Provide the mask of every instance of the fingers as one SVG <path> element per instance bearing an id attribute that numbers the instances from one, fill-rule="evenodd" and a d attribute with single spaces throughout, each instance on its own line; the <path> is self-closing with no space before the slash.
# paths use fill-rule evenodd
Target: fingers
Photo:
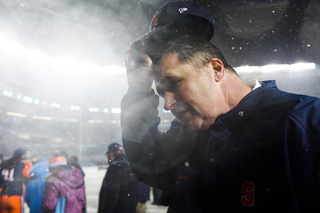
<path id="1" fill-rule="evenodd" d="M 125 65 L 128 71 L 135 69 L 134 68 L 134 64 L 135 66 L 134 59 L 133 61 L 132 57 L 128 57 L 125 61 Z"/>
<path id="2" fill-rule="evenodd" d="M 140 48 L 139 50 L 133 48 L 129 48 L 125 51 L 128 55 L 128 57 L 125 64 L 126 64 L 127 68 L 133 69 L 131 68 L 147 67 L 151 66 L 152 62 L 151 58 L 146 53 L 144 48 Z"/>
<path id="3" fill-rule="evenodd" d="M 146 66 L 149 67 L 152 65 L 152 61 L 149 55 L 145 54 L 141 54 L 141 56 Z"/>
<path id="4" fill-rule="evenodd" d="M 150 92 L 153 80 L 152 75 L 151 75 L 149 70 L 145 67 L 141 67 L 139 68 L 130 70 L 130 72 L 127 72 L 127 78 L 129 87 L 139 92 Z"/>
<path id="5" fill-rule="evenodd" d="M 152 63 L 152 61 L 150 57 L 145 53 L 144 49 L 140 49 L 139 51 L 133 48 L 128 48 L 126 52 L 128 54 L 128 58 L 126 59 L 125 63 L 127 70 L 127 78 L 129 87 L 139 92 L 150 92 L 153 80 L 151 73 Z"/>

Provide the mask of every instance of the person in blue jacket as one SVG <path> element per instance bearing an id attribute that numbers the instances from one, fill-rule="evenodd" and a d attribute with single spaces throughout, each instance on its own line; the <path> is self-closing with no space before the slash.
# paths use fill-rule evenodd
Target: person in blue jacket
<path id="1" fill-rule="evenodd" d="M 30 209 L 30 213 L 42 213 L 44 212 L 41 206 L 42 201 L 46 185 L 45 179 L 50 172 L 49 169 L 48 162 L 47 158 L 39 161 L 31 168 L 30 173 L 30 178 L 26 186 L 25 194 L 25 198 L 26 202 Z"/>
<path id="2" fill-rule="evenodd" d="M 132 61 L 127 64 L 129 88 L 121 103 L 121 122 L 123 143 L 133 171 L 140 179 L 150 185 L 158 188 L 170 195 L 168 212 L 269 212 L 282 208 L 289 212 L 319 212 L 320 205 L 320 98 L 289 93 L 279 90 L 274 81 L 256 81 L 244 83 L 233 68 L 228 63 L 219 49 L 208 41 L 195 38 L 185 37 L 172 40 L 163 45 L 158 58 L 154 56 L 153 60 L 141 50 L 142 68 Z M 168 132 L 160 132 L 158 128 L 160 121 L 157 108 L 159 103 L 159 98 L 151 88 L 153 79 L 159 95 L 164 98 L 164 109 L 171 111 L 176 118 Z M 148 50 L 148 55 L 153 50 Z"/>

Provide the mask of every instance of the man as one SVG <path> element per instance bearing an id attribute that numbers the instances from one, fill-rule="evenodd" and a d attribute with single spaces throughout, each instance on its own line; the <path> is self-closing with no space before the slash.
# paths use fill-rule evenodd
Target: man
<path id="1" fill-rule="evenodd" d="M 126 61 L 129 87 L 128 93 L 122 102 L 122 129 L 123 143 L 126 149 L 133 170 L 138 177 L 149 185 L 162 190 L 162 194 L 160 199 L 162 205 L 169 205 L 168 212 L 200 212 L 204 209 L 208 209 L 206 199 L 203 173 L 205 156 L 203 147 L 196 144 L 197 138 L 206 137 L 206 134 L 192 133 L 181 135 L 181 122 L 178 120 L 174 120 L 168 133 L 164 136 L 159 137 L 162 142 L 156 142 L 152 139 L 145 139 L 146 144 L 137 142 L 141 142 L 141 138 L 146 136 L 147 129 L 154 124 L 157 125 L 158 119 L 157 109 L 159 97 L 152 95 L 151 88 L 153 78 L 150 71 L 153 63 L 155 63 L 161 46 L 173 38 L 178 38 L 187 35 L 191 37 L 197 37 L 210 41 L 214 33 L 214 21 L 211 15 L 200 5 L 196 3 L 187 1 L 166 2 L 155 14 L 150 24 L 150 32 L 132 44 L 130 53 L 128 60 Z M 153 149 L 157 150 L 155 159 Z"/>
<path id="2" fill-rule="evenodd" d="M 126 158 L 123 147 L 118 143 L 111 143 L 108 147 L 106 154 L 108 159 L 109 165 L 108 169 L 103 180 L 99 196 L 99 202 L 98 213 L 120 213 L 124 212 L 131 213 L 135 213 L 138 200 L 138 180 L 131 170 L 129 163 Z"/>
<path id="3" fill-rule="evenodd" d="M 319 162 L 319 99 L 310 97 L 285 93 L 277 89 L 274 82 L 256 82 L 252 85 L 245 85 L 217 48 L 206 41 L 181 38 L 165 47 L 159 60 L 154 56 L 150 58 L 147 54 L 152 53 L 152 47 L 145 46 L 147 55 L 140 52 L 144 68 L 128 63 L 128 77 L 129 89 L 122 102 L 122 126 L 123 142 L 134 172 L 151 186 L 155 186 L 170 194 L 169 205 L 176 212 L 201 212 L 220 211 L 231 212 L 272 211 L 275 205 L 285 207 L 290 212 L 303 212 L 310 208 L 318 211 L 318 182 Z M 166 134 L 158 131 L 159 120 L 157 110 L 158 98 L 151 89 L 152 79 L 152 63 L 156 63 L 154 77 L 158 92 L 165 100 L 164 108 L 172 112 L 178 118 Z"/>
<path id="4" fill-rule="evenodd" d="M 158 93 L 165 99 L 164 108 L 171 111 L 183 124 L 180 133 L 160 133 L 157 128 L 159 124 L 156 111 L 157 103 L 157 96 L 148 90 L 143 94 L 135 94 L 130 90 L 123 100 L 123 114 L 122 121 L 124 141 L 131 150 L 130 156 L 137 175 L 144 175 L 146 181 L 169 186 L 169 181 L 165 182 L 164 176 L 175 171 L 184 171 L 179 168 L 181 160 L 180 155 L 185 157 L 186 173 L 176 177 L 176 181 L 183 182 L 190 179 L 195 179 L 199 181 L 191 183 L 191 194 L 199 204 L 202 212 L 271 212 L 275 206 L 285 208 L 289 212 L 319 211 L 319 204 L 320 140 L 320 99 L 308 96 L 291 94 L 278 90 L 274 81 L 264 82 L 256 82 L 251 85 L 246 85 L 224 58 L 220 51 L 212 44 L 206 41 L 188 38 L 180 38 L 163 47 L 163 54 L 154 70 L 154 77 Z M 165 149 L 163 144 L 175 147 L 171 143 L 176 144 L 176 157 Z M 129 130 L 134 122 L 139 122 L 132 131 L 145 133 L 139 135 Z M 202 155 L 198 155 L 198 160 L 192 157 L 197 149 Z M 146 152 L 135 153 L 137 147 Z M 206 205 L 200 202 L 201 199 L 211 205 Z M 180 151 L 186 147 L 193 150 Z M 135 103 L 131 102 L 133 97 L 137 99 Z M 176 187 L 182 191 L 181 187 Z"/>

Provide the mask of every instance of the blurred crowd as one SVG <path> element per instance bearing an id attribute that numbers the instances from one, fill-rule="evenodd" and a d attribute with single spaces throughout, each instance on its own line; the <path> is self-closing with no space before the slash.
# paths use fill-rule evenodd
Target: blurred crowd
<path id="1" fill-rule="evenodd" d="M 66 152 L 58 150 L 53 151 L 51 155 L 48 159 L 39 159 L 31 154 L 27 149 L 17 148 L 10 158 L 5 159 L 3 154 L 0 154 L 0 213 L 24 213 L 25 202 L 29 208 L 29 213 L 40 213 L 51 212 L 60 213 L 65 212 L 86 213 L 86 191 L 84 178 L 85 174 L 78 161 L 77 156 L 69 156 Z M 132 172 L 122 145 L 115 143 L 109 145 L 106 153 L 108 168 L 100 188 L 98 212 L 130 212 L 145 213 L 147 208 L 146 202 L 150 199 L 150 186 L 138 181 L 137 177 Z M 154 204 L 159 205 L 160 190 L 153 189 Z"/>

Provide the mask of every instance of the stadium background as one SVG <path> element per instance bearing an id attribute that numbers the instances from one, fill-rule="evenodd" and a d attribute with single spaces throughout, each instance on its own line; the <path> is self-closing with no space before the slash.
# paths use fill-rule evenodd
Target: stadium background
<path id="1" fill-rule="evenodd" d="M 8 158 L 17 147 L 24 147 L 40 158 L 48 157 L 54 149 L 64 150 L 70 155 L 78 156 L 83 165 L 97 165 L 105 162 L 104 151 L 110 142 L 121 141 L 120 124 L 120 102 L 127 89 L 124 63 L 126 48 L 136 39 L 148 31 L 148 24 L 156 10 L 167 1 L 131 0 L 63 0 L 52 1 L 38 0 L 31 1 L 13 0 L 2 0 L 0 4 L 0 77 L 0 152 Z M 235 66 L 245 81 L 256 78 L 260 80 L 276 79 L 280 89 L 288 91 L 320 97 L 319 43 L 320 37 L 320 3 L 316 0 L 272 0 L 241 0 L 207 1 L 197 1 L 211 12 L 216 22 L 215 34 L 212 42 L 222 49 L 228 61 Z M 160 103 L 159 109 L 162 119 L 161 129 L 166 131 L 172 118 L 171 112 L 164 112 Z"/>

